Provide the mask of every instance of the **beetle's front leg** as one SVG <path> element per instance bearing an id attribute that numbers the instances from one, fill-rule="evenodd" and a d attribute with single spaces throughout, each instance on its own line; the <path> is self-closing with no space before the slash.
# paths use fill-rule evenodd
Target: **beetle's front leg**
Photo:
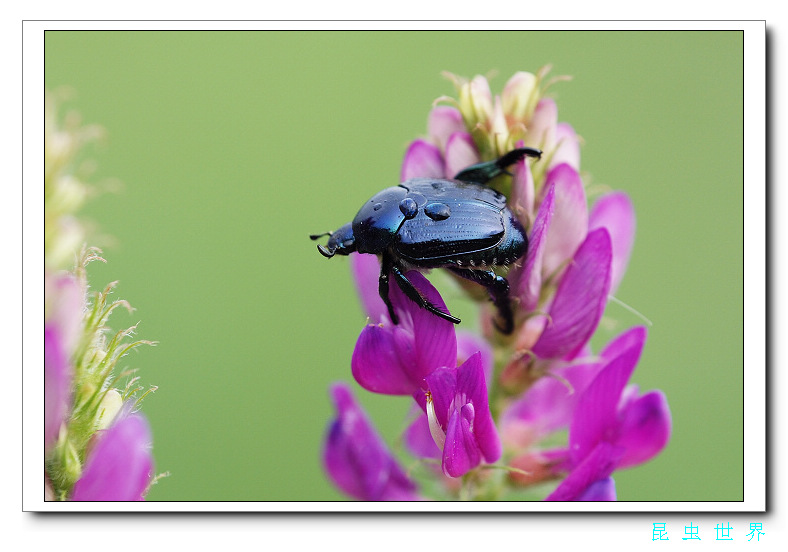
<path id="1" fill-rule="evenodd" d="M 496 160 L 478 163 L 468 167 L 459 172 L 454 178 L 466 182 L 475 182 L 481 184 L 486 184 L 494 178 L 502 174 L 507 173 L 506 168 L 511 165 L 526 157 L 530 157 L 541 158 L 542 151 L 535 148 L 525 147 L 513 150 L 505 154 Z"/>
<path id="2" fill-rule="evenodd" d="M 398 324 L 398 318 L 395 312 L 389 297 L 389 274 L 393 267 L 393 262 L 390 255 L 387 253 L 382 254 L 381 271 L 379 277 L 379 294 L 384 303 L 387 307 L 392 324 Z"/>
<path id="3" fill-rule="evenodd" d="M 499 325 L 497 321 L 493 321 L 500 332 L 504 334 L 511 334 L 514 328 L 513 315 L 509 295 L 509 291 L 510 287 L 508 281 L 503 277 L 497 275 L 492 271 L 477 270 L 449 267 L 448 269 L 459 276 L 482 285 L 487 289 L 493 303 L 497 307 L 500 318 L 503 320 L 503 325 Z"/>
<path id="4" fill-rule="evenodd" d="M 442 311 L 423 297 L 397 266 L 393 265 L 391 270 L 396 282 L 407 297 L 421 307 L 442 318 L 455 324 L 459 324 L 462 320 Z"/>
<path id="5" fill-rule="evenodd" d="M 385 304 L 389 311 L 389 316 L 392 324 L 399 324 L 399 320 L 389 297 L 389 274 L 394 264 L 389 253 L 384 253 L 380 265 L 380 276 L 378 279 L 378 293 Z"/>

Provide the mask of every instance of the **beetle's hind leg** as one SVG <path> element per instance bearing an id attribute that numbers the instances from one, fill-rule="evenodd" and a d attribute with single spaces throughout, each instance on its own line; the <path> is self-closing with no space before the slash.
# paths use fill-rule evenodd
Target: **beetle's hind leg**
<path id="1" fill-rule="evenodd" d="M 442 311 L 437 307 L 425 299 L 407 278 L 397 266 L 391 266 L 391 272 L 400 288 L 410 300 L 432 313 L 442 318 L 455 324 L 459 324 L 462 320 Z"/>
<path id="2" fill-rule="evenodd" d="M 509 174 L 506 170 L 507 167 L 519 161 L 525 157 L 530 157 L 541 158 L 542 151 L 535 148 L 525 147 L 512 150 L 496 160 L 479 163 L 469 166 L 458 173 L 454 178 L 466 182 L 475 182 L 481 184 L 486 184 L 494 178 L 502 174 Z"/>
<path id="3" fill-rule="evenodd" d="M 461 277 L 482 285 L 487 289 L 493 303 L 496 307 L 503 324 L 499 324 L 497 320 L 493 321 L 498 330 L 507 335 L 512 333 L 514 327 L 513 316 L 509 294 L 510 287 L 508 281 L 503 277 L 497 275 L 492 271 L 476 270 L 452 267 L 448 267 L 449 270 Z"/>

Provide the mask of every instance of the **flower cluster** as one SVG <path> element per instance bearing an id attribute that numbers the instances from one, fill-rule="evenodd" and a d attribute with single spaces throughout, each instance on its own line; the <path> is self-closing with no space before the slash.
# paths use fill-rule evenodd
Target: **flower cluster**
<path id="1" fill-rule="evenodd" d="M 117 372 L 120 359 L 135 347 L 152 342 L 129 339 L 136 327 L 110 333 L 107 323 L 112 312 L 120 306 L 132 310 L 126 301 L 109 299 L 114 282 L 98 293 L 89 293 L 85 268 L 90 261 L 101 260 L 99 249 L 82 246 L 86 234 L 74 214 L 87 195 L 88 188 L 81 179 L 78 154 L 83 145 L 99 136 L 98 128 L 82 126 L 72 113 L 66 117 L 64 125 L 59 120 L 54 97 L 47 93 L 45 117 L 45 285 L 44 341 L 45 455 L 45 500 L 104 501 L 123 501 L 142 500 L 154 480 L 150 430 L 147 421 L 138 411 L 140 401 L 155 388 L 142 389 L 132 371 Z M 120 377 L 128 378 L 121 386 Z"/>
<path id="2" fill-rule="evenodd" d="M 589 211 L 587 193 L 580 171 L 580 141 L 571 124 L 559 122 L 556 102 L 544 94 L 557 79 L 546 80 L 548 68 L 535 73 L 518 72 L 506 83 L 500 96 L 492 94 L 487 79 L 479 76 L 469 80 L 450 75 L 457 89 L 457 98 L 446 98 L 429 113 L 427 137 L 414 140 L 406 151 L 400 176 L 403 181 L 415 177 L 451 178 L 462 169 L 479 162 L 493 160 L 518 147 L 540 148 L 541 160 L 520 160 L 508 174 L 497 177 L 489 184 L 506 195 L 508 206 L 528 233 L 528 251 L 507 273 L 514 314 L 514 331 L 508 336 L 494 330 L 492 306 L 459 281 L 479 303 L 481 335 L 455 331 L 453 324 L 426 311 L 407 298 L 397 285 L 390 285 L 389 296 L 399 322 L 393 325 L 378 292 L 379 261 L 376 256 L 353 253 L 351 259 L 352 271 L 369 323 L 363 328 L 353 351 L 351 370 L 356 383 L 370 392 L 414 397 L 416 418 L 402 436 L 407 450 L 427 466 L 425 477 L 439 479 L 446 498 L 498 499 L 551 483 L 546 500 L 616 500 L 613 471 L 641 464 L 659 454 L 669 439 L 672 424 L 666 399 L 659 390 L 641 394 L 636 385 L 627 385 L 645 345 L 647 328 L 638 326 L 624 331 L 596 354 L 588 344 L 626 269 L 634 240 L 635 214 L 628 196 L 620 191 L 598 196 Z M 324 463 L 329 476 L 343 491 L 360 500 L 405 500 L 423 498 L 376 433 L 344 385 L 331 392 L 338 411 L 325 444 Z M 449 312 L 439 293 L 423 275 L 413 270 L 406 275 L 423 297 L 444 312 Z"/>

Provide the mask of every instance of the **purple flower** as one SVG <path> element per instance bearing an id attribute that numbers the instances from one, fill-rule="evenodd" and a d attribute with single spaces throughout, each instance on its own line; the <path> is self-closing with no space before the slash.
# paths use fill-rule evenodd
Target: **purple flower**
<path id="1" fill-rule="evenodd" d="M 392 501 L 419 500 L 416 485 L 409 480 L 370 423 L 366 415 L 353 398 L 349 386 L 339 383 L 331 386 L 331 396 L 337 411 L 337 418 L 330 424 L 323 450 L 323 461 L 325 469 L 335 484 L 343 491 L 349 495 L 360 500 L 377 501 Z"/>
<path id="2" fill-rule="evenodd" d="M 482 460 L 488 463 L 496 462 L 501 457 L 501 444 L 489 408 L 484 372 L 480 353 L 476 353 L 460 366 L 456 368 L 441 368 L 426 376 L 427 390 L 426 394 L 419 393 L 415 397 L 427 414 L 431 435 L 442 452 L 442 467 L 444 474 L 450 477 L 460 477 L 480 464 Z"/>
<path id="3" fill-rule="evenodd" d="M 486 385 L 489 387 L 492 376 L 493 366 L 493 352 L 488 342 L 475 334 L 465 331 L 457 331 L 457 365 L 461 365 L 475 354 L 479 354 Z M 411 454 L 420 458 L 431 458 L 440 459 L 442 454 L 431 434 L 428 420 L 426 416 L 418 415 L 405 431 L 404 436 L 404 443 Z M 420 414 L 418 407 L 414 405 L 414 409 Z"/>
<path id="4" fill-rule="evenodd" d="M 454 326 L 451 322 L 438 317 L 409 300 L 395 283 L 389 282 L 389 295 L 400 322 L 396 325 L 392 325 L 385 313 L 381 314 L 381 323 L 367 325 L 362 331 L 356 343 L 351 362 L 353 376 L 361 386 L 372 392 L 396 395 L 409 395 L 422 388 L 424 378 L 437 368 L 456 366 L 457 354 L 457 344 Z M 424 276 L 415 270 L 405 274 L 423 297 L 437 307 L 448 312 L 440 295 Z"/>
<path id="5" fill-rule="evenodd" d="M 45 370 L 44 374 L 45 386 L 45 448 L 48 449 L 56 440 L 69 409 L 73 374 L 72 357 L 81 335 L 83 323 L 82 319 L 85 302 L 85 294 L 78 280 L 70 274 L 63 274 L 52 277 L 45 273 L 45 328 L 44 332 Z"/>
<path id="6" fill-rule="evenodd" d="M 569 471 L 569 475 L 549 498 L 556 500 L 572 500 L 580 496 L 594 483 L 609 477 L 613 470 L 634 466 L 649 460 L 662 450 L 669 439 L 671 431 L 671 416 L 664 393 L 655 390 L 640 396 L 636 386 L 625 387 L 638 362 L 646 337 L 645 328 L 635 327 L 618 337 L 600 355 L 605 362 L 604 366 L 580 396 L 569 427 L 569 445 L 565 452 L 564 461 L 558 464 L 557 471 Z"/>
<path id="7" fill-rule="evenodd" d="M 83 318 L 85 306 L 85 290 L 77 278 L 67 273 L 62 273 L 55 276 L 45 275 L 45 319 L 48 325 L 56 329 L 69 361 L 77 346 L 83 330 Z"/>
<path id="8" fill-rule="evenodd" d="M 89 452 L 85 466 L 80 479 L 74 484 L 70 499 L 76 501 L 142 501 L 151 480 L 153 469 L 153 461 L 150 449 L 152 440 L 148 424 L 143 416 L 138 413 L 119 418 L 109 429 L 96 433 L 97 441 Z"/>
<path id="9" fill-rule="evenodd" d="M 459 171 L 480 161 L 479 153 L 471 136 L 462 124 L 462 119 L 460 114 L 456 109 L 445 106 L 438 106 L 430 114 L 428 124 L 431 141 L 417 139 L 412 142 L 405 153 L 401 170 L 401 181 L 418 177 L 453 178 Z"/>
<path id="10" fill-rule="evenodd" d="M 44 366 L 45 400 L 45 449 L 49 449 L 57 438 L 68 411 L 70 400 L 70 388 L 72 376 L 72 368 L 66 357 L 62 342 L 55 327 L 45 326 L 44 341 L 45 362 Z"/>

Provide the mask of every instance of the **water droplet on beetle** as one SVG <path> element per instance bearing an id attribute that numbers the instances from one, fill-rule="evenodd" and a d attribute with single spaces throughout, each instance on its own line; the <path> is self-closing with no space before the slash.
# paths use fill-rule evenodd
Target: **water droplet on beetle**
<path id="1" fill-rule="evenodd" d="M 433 220 L 438 221 L 444 220 L 448 218 L 451 214 L 449 206 L 447 204 L 436 202 L 427 204 L 424 208 L 424 211 L 427 216 Z"/>

